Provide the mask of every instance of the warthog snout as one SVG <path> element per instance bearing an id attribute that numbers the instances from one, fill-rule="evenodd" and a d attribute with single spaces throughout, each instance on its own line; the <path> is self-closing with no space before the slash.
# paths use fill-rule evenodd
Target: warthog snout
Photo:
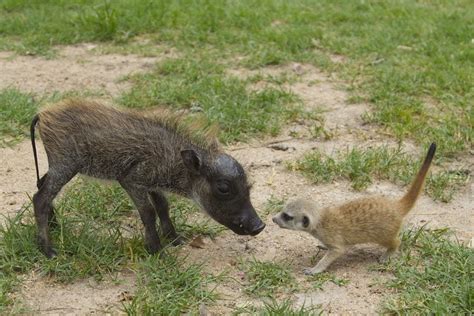
<path id="1" fill-rule="evenodd" d="M 250 235 L 255 236 L 259 234 L 259 233 L 263 231 L 266 225 L 261 221 L 260 220 L 260 225 L 256 226 L 251 232 L 250 230 Z"/>
<path id="2" fill-rule="evenodd" d="M 257 214 L 253 208 L 241 212 L 244 214 L 242 216 L 238 217 L 236 221 L 232 221 L 230 224 L 226 225 L 228 227 L 234 232 L 240 235 L 248 235 L 255 236 L 262 232 L 266 226 L 264 222 L 259 218 Z"/>

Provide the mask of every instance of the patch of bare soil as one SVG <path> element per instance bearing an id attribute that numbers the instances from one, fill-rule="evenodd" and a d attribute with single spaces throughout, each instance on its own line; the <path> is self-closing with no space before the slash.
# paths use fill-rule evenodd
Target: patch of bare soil
<path id="1" fill-rule="evenodd" d="M 406 189 L 386 182 L 376 182 L 364 192 L 354 192 L 346 181 L 322 185 L 314 185 L 300 175 L 287 170 L 284 161 L 297 159 L 307 151 L 316 148 L 328 153 L 354 146 L 371 146 L 395 142 L 376 132 L 374 127 L 363 125 L 360 115 L 369 109 L 366 105 L 349 105 L 343 84 L 308 65 L 293 65 L 270 67 L 261 71 L 265 74 L 277 74 L 286 71 L 296 73 L 298 78 L 295 82 L 286 84 L 289 89 L 301 97 L 307 109 L 323 109 L 327 127 L 335 137 L 329 140 L 312 139 L 305 133 L 308 129 L 304 122 L 297 122 L 285 127 L 279 138 L 270 138 L 250 144 L 237 144 L 227 149 L 248 169 L 253 183 L 252 200 L 267 224 L 266 229 L 256 237 L 241 237 L 226 231 L 213 240 L 204 239 L 204 248 L 194 248 L 186 244 L 180 251 L 190 262 L 206 262 L 205 269 L 212 274 L 225 272 L 231 277 L 216 288 L 220 297 L 216 304 L 209 306 L 209 312 L 216 315 L 229 314 L 234 308 L 249 304 L 262 305 L 261 299 L 250 297 L 243 292 L 246 280 L 239 261 L 253 258 L 288 264 L 299 284 L 296 292 L 278 294 L 276 299 L 292 298 L 296 305 L 320 305 L 327 314 L 375 314 L 380 302 L 389 292 L 380 284 L 391 275 L 369 269 L 383 252 L 380 247 L 368 245 L 355 247 L 333 264 L 328 271 L 337 277 L 350 280 L 346 286 L 339 286 L 327 281 L 322 290 L 314 288 L 309 278 L 303 275 L 302 270 L 315 264 L 323 256 L 323 250 L 318 253 L 317 242 L 312 236 L 280 229 L 270 220 L 272 215 L 262 212 L 270 196 L 282 199 L 298 196 L 311 198 L 324 206 L 375 193 L 400 197 Z M 119 277 L 122 282 L 118 285 L 106 282 L 97 284 L 88 280 L 66 285 L 59 285 L 30 274 L 18 294 L 32 311 L 41 314 L 80 314 L 118 312 L 122 291 L 133 291 L 135 280 L 133 276 Z M 4 215 L 14 214 L 35 190 L 34 166 L 29 142 L 24 142 L 13 148 L 0 149 L 0 188 L 1 192 L 0 211 Z M 473 181 L 449 204 L 436 202 L 425 196 L 421 198 L 408 218 L 409 225 L 426 224 L 436 227 L 452 227 L 462 239 L 472 239 L 474 211 Z M 91 56 L 90 63 L 98 65 L 107 60 L 109 56 Z M 247 76 L 255 73 L 243 70 L 233 70 L 232 75 Z M 46 170 L 46 159 L 42 151 L 40 155 L 41 170 Z M 271 143 L 278 143 L 283 150 L 269 148 Z M 53 81 L 57 79 L 54 71 L 46 76 Z M 414 146 L 408 144 L 407 150 L 419 152 Z M 34 90 L 26 81 L 24 88 Z M 300 137 L 292 137 L 296 130 Z M 94 70 L 83 70 L 92 75 Z M 28 57 L 22 57 L 28 66 Z M 141 60 L 135 64 L 140 69 Z M 50 89 L 46 86 L 39 89 Z"/>
<path id="2" fill-rule="evenodd" d="M 110 96 L 116 96 L 130 87 L 126 81 L 121 80 L 124 76 L 139 72 L 150 71 L 156 61 L 174 55 L 170 52 L 159 57 L 141 57 L 134 55 L 121 55 L 115 54 L 99 55 L 95 53 L 96 44 L 81 44 L 73 46 L 65 46 L 58 49 L 58 58 L 50 59 L 33 56 L 16 56 L 9 52 L 0 52 L 0 67 L 2 75 L 0 77 L 0 88 L 15 87 L 21 90 L 37 93 L 41 95 L 55 92 L 78 91 L 103 92 Z"/>
<path id="3" fill-rule="evenodd" d="M 378 258 L 385 250 L 377 246 L 369 245 L 357 246 L 336 261 L 328 270 L 337 277 L 349 280 L 349 284 L 341 287 L 329 282 L 324 285 L 322 290 L 311 290 L 311 280 L 302 274 L 303 268 L 314 266 L 313 257 L 317 254 L 316 260 L 321 259 L 324 251 L 318 252 L 318 241 L 309 235 L 279 229 L 271 220 L 272 214 L 265 216 L 266 228 L 258 237 L 237 237 L 228 232 L 213 242 L 209 241 L 207 248 L 196 250 L 189 247 L 189 251 L 196 260 L 205 257 L 207 253 L 220 254 L 215 257 L 207 257 L 208 266 L 214 271 L 230 271 L 230 275 L 238 279 L 243 273 L 235 264 L 236 257 L 250 259 L 254 257 L 258 259 L 284 263 L 289 263 L 303 290 L 287 296 L 294 297 L 297 305 L 320 305 L 327 313 L 344 314 L 350 313 L 361 314 L 375 314 L 382 298 L 387 294 L 387 290 L 380 283 L 390 277 L 390 274 L 369 270 L 370 266 L 377 263 Z M 323 144 L 315 143 L 303 143 L 296 139 L 283 143 L 296 149 L 292 152 L 276 151 L 266 147 L 241 149 L 231 152 L 237 159 L 249 167 L 253 182 L 252 200 L 258 208 L 262 209 L 270 196 L 286 199 L 297 196 L 311 198 L 319 202 L 322 206 L 331 205 L 371 194 L 382 194 L 395 197 L 401 196 L 406 190 L 388 182 L 377 182 L 370 186 L 366 192 L 354 192 L 346 181 L 324 185 L 313 185 L 299 175 L 287 170 L 282 161 L 293 160 L 313 146 L 322 147 L 329 151 L 334 150 L 347 144 L 330 141 Z M 467 187 L 453 202 L 446 204 L 433 201 L 430 197 L 423 196 L 408 217 L 408 226 L 428 224 L 428 227 L 452 227 L 461 239 L 467 240 L 473 236 L 474 218 L 472 194 Z M 216 313 L 230 312 L 232 308 L 249 304 L 258 304 L 259 300 L 252 299 L 242 294 L 244 286 L 234 283 L 228 285 L 227 289 L 220 291 L 225 294 L 222 305 L 219 301 L 215 308 L 209 308 Z"/>
<path id="4" fill-rule="evenodd" d="M 353 133 L 360 129 L 364 130 L 368 130 L 369 126 L 363 124 L 361 117 L 363 113 L 369 110 L 368 106 L 364 104 L 351 104 L 347 102 L 348 95 L 344 88 L 344 83 L 340 81 L 335 77 L 322 72 L 318 69 L 311 65 L 305 64 L 294 63 L 282 66 L 270 66 L 260 70 L 234 69 L 229 70 L 228 73 L 239 78 L 244 79 L 254 76 L 260 75 L 264 78 L 269 76 L 271 77 L 286 76 L 294 79 L 282 85 L 283 88 L 296 94 L 303 102 L 304 108 L 310 111 L 316 110 L 323 113 L 325 121 L 325 128 L 334 133 Z M 259 90 L 268 85 L 275 85 L 267 82 L 264 79 L 253 84 L 250 89 Z M 293 126 L 294 129 L 298 130 L 298 126 Z"/>
<path id="5" fill-rule="evenodd" d="M 91 278 L 79 281 L 72 284 L 61 284 L 55 283 L 37 275 L 33 272 L 22 282 L 19 295 L 23 303 L 36 314 L 47 315 L 61 315 L 109 314 L 123 314 L 122 305 L 131 298 L 131 293 L 135 292 L 135 275 L 131 273 L 121 274 L 117 275 L 117 281 L 109 280 L 98 282 Z"/>
<path id="6" fill-rule="evenodd" d="M 0 224 L 4 220 L 6 216 L 11 216 L 20 211 L 23 205 L 29 201 L 30 197 L 35 193 L 36 185 L 36 176 L 31 142 L 25 141 L 14 147 L 0 148 L 0 178 L 2 179 L 0 182 Z M 37 148 L 39 160 L 39 167 L 41 174 L 47 171 L 47 159 L 41 141 L 37 141 Z"/>

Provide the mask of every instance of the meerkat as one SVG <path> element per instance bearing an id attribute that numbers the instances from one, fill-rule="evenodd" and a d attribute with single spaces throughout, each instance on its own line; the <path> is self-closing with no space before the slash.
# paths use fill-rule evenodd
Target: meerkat
<path id="1" fill-rule="evenodd" d="M 298 199 L 287 203 L 282 211 L 273 217 L 273 221 L 282 228 L 287 229 L 308 232 L 320 241 L 328 251 L 322 259 L 312 268 L 305 269 L 304 273 L 308 275 L 324 272 L 332 262 L 344 253 L 349 246 L 364 243 L 376 243 L 386 248 L 386 252 L 380 258 L 383 263 L 391 258 L 398 250 L 400 244 L 399 233 L 404 218 L 413 207 L 422 190 L 425 179 L 437 147 L 433 142 L 430 147 L 423 163 L 408 191 L 401 199 L 396 200 L 381 196 L 366 197 L 350 201 L 339 206 L 319 209 L 313 201 L 302 199 Z"/>

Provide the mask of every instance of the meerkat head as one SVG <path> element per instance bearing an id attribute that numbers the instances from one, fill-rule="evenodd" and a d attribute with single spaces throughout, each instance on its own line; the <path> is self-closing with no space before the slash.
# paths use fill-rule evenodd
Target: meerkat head
<path id="1" fill-rule="evenodd" d="M 314 205 L 310 202 L 306 200 L 302 199 L 299 199 L 288 202 L 284 207 L 282 211 L 273 217 L 272 221 L 281 227 L 281 228 L 302 231 L 309 231 L 314 218 L 313 213 L 314 209 Z"/>

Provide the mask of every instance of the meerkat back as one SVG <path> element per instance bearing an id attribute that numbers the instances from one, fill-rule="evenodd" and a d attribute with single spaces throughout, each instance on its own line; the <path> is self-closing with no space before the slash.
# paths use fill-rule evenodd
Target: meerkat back
<path id="1" fill-rule="evenodd" d="M 381 196 L 374 196 L 351 201 L 337 207 L 327 209 L 321 218 L 320 229 L 326 230 L 326 234 L 335 235 L 339 235 L 345 245 L 350 245 L 372 242 L 379 243 L 385 243 L 385 239 L 392 238 L 398 234 L 404 216 L 401 214 L 398 202 Z"/>

